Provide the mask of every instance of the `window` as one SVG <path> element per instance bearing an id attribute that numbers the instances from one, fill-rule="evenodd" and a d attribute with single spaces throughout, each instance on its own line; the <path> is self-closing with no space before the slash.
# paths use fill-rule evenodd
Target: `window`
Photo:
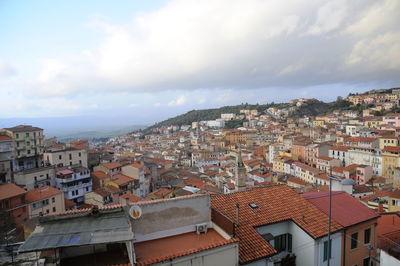
<path id="1" fill-rule="evenodd" d="M 27 154 L 31 154 L 31 150 L 27 150 Z"/>
<path id="2" fill-rule="evenodd" d="M 53 208 L 53 212 L 56 212 L 56 208 L 54 206 Z"/>
<path id="3" fill-rule="evenodd" d="M 52 197 L 52 203 L 55 203 L 55 197 Z"/>
<path id="4" fill-rule="evenodd" d="M 69 156 L 69 160 L 72 160 L 72 154 L 70 152 Z"/>
<path id="5" fill-rule="evenodd" d="M 62 155 L 59 155 L 59 160 L 63 159 L 62 158 Z"/>
<path id="6" fill-rule="evenodd" d="M 363 266 L 370 266 L 370 257 L 363 259 Z"/>
<path id="7" fill-rule="evenodd" d="M 82 162 L 83 161 L 79 160 L 79 164 L 82 164 Z"/>
<path id="8" fill-rule="evenodd" d="M 29 137 L 29 132 L 25 133 L 25 136 L 28 137 Z"/>
<path id="9" fill-rule="evenodd" d="M 16 134 L 16 139 L 20 138 L 19 137 L 19 134 L 17 132 Z"/>
<path id="10" fill-rule="evenodd" d="M 79 151 L 78 156 L 81 157 L 81 152 L 80 153 Z"/>
<path id="11" fill-rule="evenodd" d="M 364 243 L 366 244 L 370 243 L 370 241 L 371 229 L 369 228 L 365 230 L 364 233 Z"/>
<path id="12" fill-rule="evenodd" d="M 354 233 L 352 234 L 351 235 L 351 249 L 353 249 L 357 248 L 358 237 L 358 233 Z"/>
<path id="13" fill-rule="evenodd" d="M 89 191 L 89 187 L 86 187 L 86 191 L 88 192 Z"/>
<path id="14" fill-rule="evenodd" d="M 283 251 L 287 251 L 291 252 L 292 248 L 292 238 L 291 234 L 284 234 L 274 237 L 274 248 L 279 252 Z"/>
<path id="15" fill-rule="evenodd" d="M 327 261 L 329 256 L 329 259 L 331 259 L 332 242 L 332 240 L 330 240 L 329 243 L 329 248 L 328 245 L 328 241 L 324 241 L 324 248 L 323 261 Z"/>

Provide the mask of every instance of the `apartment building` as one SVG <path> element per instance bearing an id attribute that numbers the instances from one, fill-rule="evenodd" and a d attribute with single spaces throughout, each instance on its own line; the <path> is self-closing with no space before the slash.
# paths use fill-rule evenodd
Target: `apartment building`
<path id="1" fill-rule="evenodd" d="M 331 252 L 328 252 L 327 228 L 328 224 L 328 216 L 299 195 L 296 191 L 285 185 L 277 185 L 269 187 L 255 188 L 251 190 L 215 196 L 211 196 L 212 221 L 228 235 L 233 235 L 239 239 L 239 259 L 240 265 L 281 265 L 285 263 L 289 265 L 326 265 L 329 259 L 331 265 L 340 265 L 342 256 L 342 226 L 333 219 L 331 227 Z M 276 195 L 286 195 L 281 197 Z"/>
<path id="2" fill-rule="evenodd" d="M 28 219 L 28 211 L 26 205 L 26 191 L 14 184 L 10 183 L 6 184 L 0 185 L 0 210 L 5 212 L 6 214 L 11 216 L 14 220 L 16 224 L 20 226 L 22 223 Z"/>
<path id="3" fill-rule="evenodd" d="M 55 186 L 56 167 L 52 166 L 46 166 L 48 167 L 43 167 L 27 169 L 16 172 L 14 172 L 14 181 L 18 186 L 22 186 L 27 190 L 38 188 L 44 186 Z"/>
<path id="4" fill-rule="evenodd" d="M 54 165 L 58 167 L 68 166 L 75 165 L 80 165 L 86 168 L 88 167 L 88 159 L 87 150 L 85 149 L 78 149 L 70 147 L 71 148 L 59 149 L 51 149 L 47 150 L 44 154 L 44 158 L 46 165 Z"/>
<path id="5" fill-rule="evenodd" d="M 337 191 L 332 194 L 332 219 L 340 224 L 344 229 L 342 232 L 342 252 L 342 260 L 338 265 L 375 265 L 377 253 L 377 223 L 379 215 L 361 203 L 346 192 Z M 329 193 L 325 192 L 309 192 L 301 195 L 306 199 L 324 213 L 328 215 L 329 213 Z"/>
<path id="6" fill-rule="evenodd" d="M 43 165 L 44 140 L 43 129 L 35 127 L 28 125 L 21 125 L 9 128 L 5 128 L 1 131 L 11 137 L 13 141 L 12 149 L 13 149 L 12 167 L 13 171 L 18 171 L 31 168 L 35 168 L 39 167 Z"/>
<path id="7" fill-rule="evenodd" d="M 11 162 L 13 157 L 12 140 L 11 136 L 5 135 L 6 134 L 2 135 L 0 133 L 0 184 L 11 182 L 12 174 Z"/>
<path id="8" fill-rule="evenodd" d="M 60 213 L 65 211 L 64 192 L 53 187 L 47 186 L 38 188 L 27 191 L 26 196 L 26 201 L 28 204 L 29 218 L 32 218 L 52 214 Z"/>
<path id="9" fill-rule="evenodd" d="M 67 168 L 57 170 L 56 175 L 55 183 L 57 188 L 64 191 L 64 197 L 67 199 L 79 204 L 84 202 L 84 195 L 92 191 L 92 180 L 91 175 L 89 169 L 83 167 L 79 165 L 75 165 Z"/>

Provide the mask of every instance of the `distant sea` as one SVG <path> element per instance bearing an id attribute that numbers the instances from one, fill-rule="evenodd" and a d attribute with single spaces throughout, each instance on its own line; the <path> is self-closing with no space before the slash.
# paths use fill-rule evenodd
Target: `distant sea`
<path id="1" fill-rule="evenodd" d="M 112 137 L 125 134 L 139 129 L 143 129 L 150 125 L 146 124 L 138 124 L 133 121 L 125 117 L 106 117 L 84 116 L 77 116 L 73 117 L 57 117 L 35 118 L 5 118 L 7 119 L 0 118 L 0 128 L 11 127 L 22 124 L 36 126 L 44 129 L 45 138 L 57 137 L 61 141 L 70 141 L 76 139 L 88 139 Z"/>

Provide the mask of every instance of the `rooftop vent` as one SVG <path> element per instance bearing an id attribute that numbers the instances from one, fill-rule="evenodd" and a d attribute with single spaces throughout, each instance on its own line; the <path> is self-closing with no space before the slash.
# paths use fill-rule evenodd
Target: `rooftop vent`
<path id="1" fill-rule="evenodd" d="M 254 203 L 249 203 L 249 205 L 252 209 L 256 209 L 260 207 L 256 204 Z"/>

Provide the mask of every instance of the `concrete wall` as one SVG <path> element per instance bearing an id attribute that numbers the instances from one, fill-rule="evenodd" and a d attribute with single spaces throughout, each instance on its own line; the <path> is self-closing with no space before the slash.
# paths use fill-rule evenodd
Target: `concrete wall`
<path id="1" fill-rule="evenodd" d="M 132 227 L 135 237 L 135 242 L 139 242 L 154 239 L 195 231 L 196 225 L 198 224 L 207 223 L 211 226 L 210 200 L 209 195 L 205 195 L 191 198 L 178 198 L 170 200 L 157 202 L 151 202 L 147 204 L 138 204 L 142 210 L 142 216 L 136 220 L 131 219 Z"/>
<path id="2" fill-rule="evenodd" d="M 80 164 L 84 167 L 88 168 L 87 157 L 88 159 L 87 152 L 85 149 L 80 150 L 66 149 L 68 150 L 57 151 L 44 153 L 44 161 L 49 163 L 52 165 L 58 165 L 62 164 L 64 166 Z M 71 158 L 70 160 L 70 156 L 71 154 Z M 60 158 L 61 155 L 61 160 Z"/>
<path id="3" fill-rule="evenodd" d="M 14 173 L 14 180 L 16 184 L 20 186 L 24 186 L 25 189 L 29 190 L 46 185 L 48 185 L 54 187 L 55 185 L 55 168 L 53 167 L 44 167 L 40 168 L 30 169 Z"/>
<path id="4" fill-rule="evenodd" d="M 44 215 L 50 215 L 62 212 L 66 211 L 65 210 L 65 208 L 64 193 L 60 193 L 55 195 L 48 198 L 42 199 L 39 201 L 33 202 L 29 204 L 29 218 L 38 217 L 40 214 L 41 211 Z M 42 207 L 42 201 L 48 199 L 49 203 L 50 204 L 44 205 Z M 35 204 L 36 208 L 33 208 L 33 204 Z M 54 201 L 53 203 L 53 199 L 54 197 Z M 55 208 L 55 212 L 54 210 L 53 208 Z"/>
<path id="5" fill-rule="evenodd" d="M 194 265 L 199 266 L 209 266 L 213 265 L 218 266 L 232 266 L 239 265 L 238 260 L 238 243 L 234 243 L 224 246 L 215 248 L 201 252 L 189 255 L 168 261 L 156 264 L 154 265 L 163 265 L 186 266 L 190 266 Z"/>
<path id="6" fill-rule="evenodd" d="M 330 262 L 330 265 L 341 265 L 341 260 L 342 260 L 341 256 L 342 254 L 341 250 L 342 234 L 341 232 L 338 232 L 331 235 L 332 247 L 332 254 Z M 323 262 L 324 242 L 328 240 L 327 236 L 317 240 L 317 243 L 315 247 L 315 254 L 316 252 L 315 260 L 313 264 L 297 264 L 300 265 L 327 265 L 328 260 L 324 261 Z"/>

